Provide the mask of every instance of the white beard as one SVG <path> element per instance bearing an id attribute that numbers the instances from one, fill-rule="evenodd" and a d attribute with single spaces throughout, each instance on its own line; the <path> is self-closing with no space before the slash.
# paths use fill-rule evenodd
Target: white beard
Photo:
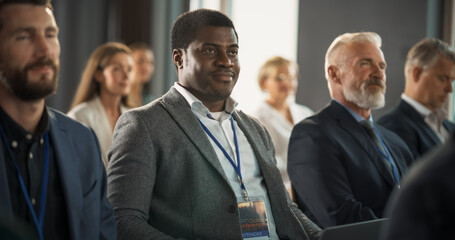
<path id="1" fill-rule="evenodd" d="M 367 88 L 373 80 L 369 80 L 362 83 L 360 89 L 349 88 L 344 85 L 343 88 L 343 95 L 346 100 L 355 104 L 359 107 L 363 109 L 375 109 L 382 108 L 385 104 L 385 92 L 386 88 L 384 84 L 381 82 L 382 89 L 375 92 L 369 92 Z"/>

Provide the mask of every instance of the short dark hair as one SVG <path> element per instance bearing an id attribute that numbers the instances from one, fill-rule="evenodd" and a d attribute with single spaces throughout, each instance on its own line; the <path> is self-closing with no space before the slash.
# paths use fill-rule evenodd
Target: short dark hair
<path id="1" fill-rule="evenodd" d="M 51 0 L 0 0 L 0 10 L 3 6 L 11 4 L 28 4 L 37 5 L 46 6 L 52 9 L 51 3 Z"/>
<path id="2" fill-rule="evenodd" d="M 52 6 L 50 2 L 52 0 L 0 0 L 0 11 L 4 6 L 12 4 L 29 4 L 41 6 L 45 6 L 52 10 L 53 10 Z M 3 26 L 3 22 L 1 18 L 0 19 L 0 30 L 1 30 Z"/>
<path id="3" fill-rule="evenodd" d="M 173 25 L 171 33 L 171 49 L 182 49 L 186 50 L 191 42 L 194 40 L 197 30 L 202 27 L 207 26 L 229 27 L 233 29 L 238 41 L 238 35 L 232 22 L 229 18 L 221 12 L 207 9 L 200 9 L 184 13 L 177 18 Z"/>

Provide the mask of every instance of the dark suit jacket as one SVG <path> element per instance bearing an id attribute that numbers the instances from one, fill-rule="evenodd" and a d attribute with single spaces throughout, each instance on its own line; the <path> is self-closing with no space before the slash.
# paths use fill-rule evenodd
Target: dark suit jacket
<path id="1" fill-rule="evenodd" d="M 375 219 L 383 217 L 383 210 L 390 193 L 396 185 L 392 175 L 387 169 L 382 156 L 377 151 L 376 147 L 363 128 L 347 110 L 337 102 L 332 101 L 329 105 L 319 112 L 297 124 L 293 129 L 290 140 L 288 156 L 288 170 L 291 181 L 296 194 L 296 201 L 300 209 L 311 219 L 324 228 L 330 226 Z M 412 156 L 406 145 L 398 136 L 382 127 L 376 126 L 397 165 L 401 176 L 407 170 L 406 161 L 411 161 Z"/>
<path id="2" fill-rule="evenodd" d="M 404 180 L 402 187 L 399 191 L 394 191 L 387 206 L 386 216 L 390 218 L 385 227 L 385 235 L 384 239 L 391 240 L 399 239 L 404 240 L 448 239 L 455 239 L 455 233 L 454 229 L 455 223 L 455 209 L 454 205 L 455 199 L 455 174 L 455 134 L 452 134 L 451 139 L 427 155 L 414 166 L 413 166 Z"/>
<path id="3" fill-rule="evenodd" d="M 401 100 L 396 106 L 378 120 L 377 123 L 385 127 L 399 135 L 406 143 L 413 154 L 415 160 L 416 160 L 428 151 L 441 143 L 437 136 L 429 126 L 425 123 L 424 119 L 413 107 L 403 100 Z M 449 133 L 453 132 L 455 129 L 455 125 L 447 120 L 443 120 L 443 125 Z"/>
<path id="4" fill-rule="evenodd" d="M 143 107 L 134 109 L 121 115 L 116 125 L 113 143 L 108 153 L 109 160 L 108 169 L 109 188 L 108 195 L 113 205 L 118 226 L 120 239 L 170 239 L 174 238 L 197 239 L 242 239 L 236 197 L 232 189 L 219 160 L 206 134 L 200 125 L 187 102 L 173 86 L 163 97 Z M 276 165 L 272 142 L 264 127 L 255 120 L 236 110 L 232 115 L 250 143 L 256 156 L 266 185 L 278 236 L 284 239 L 313 239 L 317 234 L 319 229 L 303 215 L 296 205 L 291 203 Z"/>
<path id="5" fill-rule="evenodd" d="M 75 240 L 96 239 L 117 239 L 117 232 L 112 207 L 106 198 L 107 184 L 106 173 L 101 158 L 98 141 L 93 131 L 87 127 L 54 110 L 47 108 L 50 122 L 50 137 L 52 140 L 54 151 L 56 161 L 62 183 L 65 202 L 67 210 L 70 237 Z M 0 148 L 0 215 L 12 222 L 13 216 L 9 190 L 4 164 L 5 164 L 3 148 Z M 1 139 L 0 137 L 0 144 L 4 144 Z"/>

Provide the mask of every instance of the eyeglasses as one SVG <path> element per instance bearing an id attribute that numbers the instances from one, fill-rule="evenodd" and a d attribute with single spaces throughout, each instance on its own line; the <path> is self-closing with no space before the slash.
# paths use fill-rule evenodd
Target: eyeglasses
<path id="1" fill-rule="evenodd" d="M 282 73 L 280 73 L 276 78 L 277 81 L 281 82 L 285 80 L 292 81 L 296 80 L 296 76 L 288 74 Z"/>

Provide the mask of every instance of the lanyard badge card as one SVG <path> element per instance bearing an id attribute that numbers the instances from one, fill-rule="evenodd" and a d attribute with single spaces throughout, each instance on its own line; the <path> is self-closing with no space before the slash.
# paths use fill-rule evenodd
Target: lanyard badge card
<path id="1" fill-rule="evenodd" d="M 238 164 L 236 164 L 226 151 L 221 144 L 205 125 L 202 122 L 198 117 L 197 119 L 203 129 L 219 148 L 232 165 L 238 175 L 239 180 L 242 191 L 242 197 L 244 198 L 238 201 L 238 206 L 243 239 L 252 239 L 256 240 L 269 239 L 269 231 L 264 201 L 259 197 L 257 201 L 249 199 L 243 179 L 241 169 L 239 148 L 234 123 L 232 115 L 230 119 L 233 133 L 234 137 L 234 141 L 235 145 Z"/>
<path id="2" fill-rule="evenodd" d="M 238 206 L 240 221 L 240 227 L 241 225 L 243 239 L 252 239 L 256 240 L 269 239 L 269 231 L 266 210 L 264 202 L 265 201 L 259 200 L 257 201 L 253 201 L 239 202 Z"/>

